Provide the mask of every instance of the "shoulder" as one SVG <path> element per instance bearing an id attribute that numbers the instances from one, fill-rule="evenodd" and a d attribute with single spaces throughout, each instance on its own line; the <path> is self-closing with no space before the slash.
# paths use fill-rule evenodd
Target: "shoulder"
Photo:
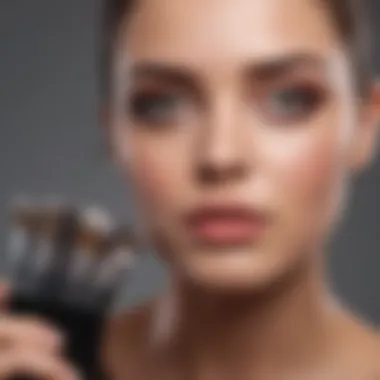
<path id="1" fill-rule="evenodd" d="M 373 375 L 371 375 L 373 379 L 378 380 L 380 380 L 380 331 L 376 331 L 373 335 L 373 342 L 371 346 L 370 347 L 369 353 L 371 360 L 371 366 Z"/>
<path id="2" fill-rule="evenodd" d="M 372 331 L 368 337 L 367 345 L 363 347 L 362 357 L 363 357 L 362 361 L 366 364 L 366 368 L 368 371 L 368 380 L 380 380 L 380 331 Z"/>
<path id="3" fill-rule="evenodd" d="M 356 379 L 380 380 L 380 332 L 377 328 L 364 320 L 356 318 L 351 318 L 342 323 L 342 327 L 347 327 L 343 329 L 344 333 L 341 337 L 339 346 L 342 348 L 342 363 L 348 372 L 346 377 L 350 378 L 349 375 Z"/>

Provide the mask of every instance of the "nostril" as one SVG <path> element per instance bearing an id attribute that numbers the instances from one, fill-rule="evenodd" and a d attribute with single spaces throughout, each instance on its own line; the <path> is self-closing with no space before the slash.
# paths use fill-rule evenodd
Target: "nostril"
<path id="1" fill-rule="evenodd" d="M 226 162 L 205 162 L 199 165 L 197 172 L 198 181 L 199 181 L 205 184 L 213 184 L 223 182 L 235 181 L 244 178 L 246 172 L 246 168 L 243 162 L 230 161 Z"/>

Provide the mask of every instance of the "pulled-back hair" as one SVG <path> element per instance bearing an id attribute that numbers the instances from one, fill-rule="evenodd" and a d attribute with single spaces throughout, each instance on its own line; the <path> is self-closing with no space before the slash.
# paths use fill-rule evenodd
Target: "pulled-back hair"
<path id="1" fill-rule="evenodd" d="M 368 3 L 364 0 L 319 0 L 330 12 L 333 20 L 346 46 L 351 59 L 354 72 L 356 85 L 359 95 L 364 96 L 368 93 L 372 78 L 370 31 L 369 24 L 370 25 Z M 112 65 L 116 46 L 115 46 L 121 25 L 132 10 L 132 6 L 136 3 L 137 0 L 103 0 L 101 36 L 100 76 L 101 80 L 101 94 L 104 99 L 108 99 L 111 90 Z"/>

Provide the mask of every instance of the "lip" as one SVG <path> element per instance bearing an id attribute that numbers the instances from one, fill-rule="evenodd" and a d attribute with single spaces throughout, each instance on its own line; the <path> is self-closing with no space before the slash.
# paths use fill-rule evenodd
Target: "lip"
<path id="1" fill-rule="evenodd" d="M 249 206 L 240 204 L 219 204 L 221 205 L 203 206 L 195 209 L 186 215 L 186 225 L 189 229 L 191 236 L 199 243 L 214 246 L 227 246 L 234 245 L 251 244 L 258 240 L 264 233 L 268 223 L 268 219 L 267 215 L 260 211 Z"/>

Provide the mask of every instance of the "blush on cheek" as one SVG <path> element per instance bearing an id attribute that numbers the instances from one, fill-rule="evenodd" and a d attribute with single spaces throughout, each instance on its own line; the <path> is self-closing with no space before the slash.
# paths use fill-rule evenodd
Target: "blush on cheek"
<path id="1" fill-rule="evenodd" d="M 310 146 L 308 151 L 300 152 L 300 158 L 294 168 L 295 182 L 296 180 L 300 198 L 304 198 L 317 203 L 326 199 L 334 186 L 334 176 L 338 164 L 331 144 L 327 143 L 311 146 Z"/>
<path id="2" fill-rule="evenodd" d="M 137 192 L 137 196 L 144 205 L 144 207 L 149 207 L 149 209 L 155 209 L 159 208 L 167 203 L 166 200 L 170 197 L 173 190 L 170 172 L 164 168 L 160 161 L 156 156 L 152 157 L 152 155 L 148 153 L 149 154 L 139 154 L 138 156 L 134 156 L 131 162 L 133 163 L 130 168 L 130 175 L 133 185 Z"/>
<path id="3" fill-rule="evenodd" d="M 338 177 L 340 164 L 338 152 L 333 140 L 325 138 L 306 141 L 289 151 L 288 157 L 283 157 L 283 161 L 279 168 L 279 174 L 282 178 L 281 182 L 286 189 L 287 195 L 292 197 L 294 201 L 311 211 L 325 208 L 335 193 L 339 178 Z"/>

